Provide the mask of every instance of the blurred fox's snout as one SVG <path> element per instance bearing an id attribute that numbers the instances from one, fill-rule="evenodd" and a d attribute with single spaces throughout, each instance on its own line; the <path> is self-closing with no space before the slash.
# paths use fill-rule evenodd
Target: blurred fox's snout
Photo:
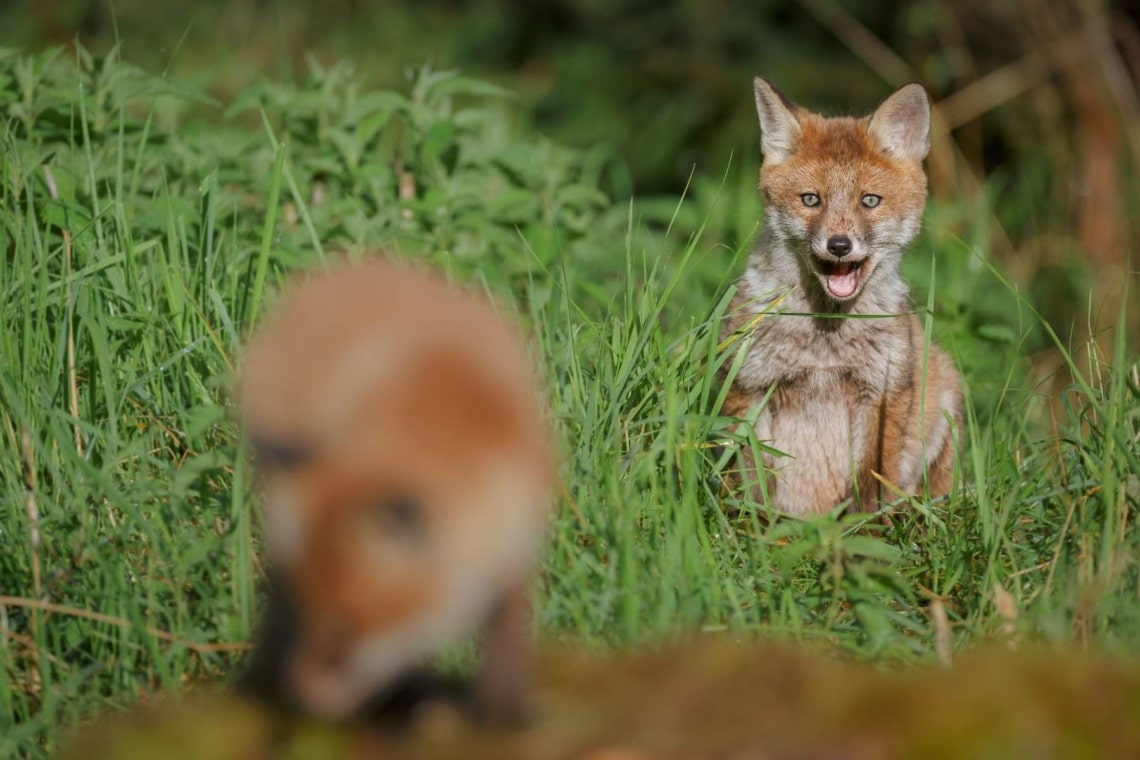
<path id="1" fill-rule="evenodd" d="M 497 640 L 530 641 L 512 630 L 530 624 L 526 615 L 494 615 L 506 600 L 523 594 L 541 543 L 556 467 L 531 362 L 522 338 L 490 305 L 423 272 L 377 261 L 298 281 L 249 347 L 240 389 L 240 403 L 268 500 L 263 507 L 270 554 L 295 614 L 296 641 L 285 657 L 283 687 L 307 713 L 341 718 L 448 642 L 485 628 L 488 653 L 481 678 L 509 682 L 508 692 L 525 689 L 503 659 L 527 659 L 526 646 L 502 646 Z"/>

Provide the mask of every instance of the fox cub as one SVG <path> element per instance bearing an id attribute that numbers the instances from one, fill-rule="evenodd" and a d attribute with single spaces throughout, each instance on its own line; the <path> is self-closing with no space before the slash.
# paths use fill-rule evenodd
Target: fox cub
<path id="1" fill-rule="evenodd" d="M 927 342 L 899 271 L 901 258 L 919 229 L 926 198 L 926 178 L 921 164 L 929 149 L 930 105 L 922 86 L 907 84 L 888 97 L 870 117 L 826 118 L 796 106 L 768 81 L 755 79 L 763 161 L 759 186 L 765 205 L 766 222 L 762 236 L 740 281 L 722 332 L 722 340 L 739 340 L 745 353 L 724 404 L 725 416 L 754 419 L 756 438 L 766 446 L 761 469 L 745 454 L 734 479 L 781 511 L 801 515 L 821 514 L 846 501 L 857 510 L 872 511 L 904 494 L 913 495 L 922 490 L 925 475 L 932 496 L 950 489 L 954 454 L 952 432 L 963 416 L 960 379 L 947 354 Z"/>
<path id="2" fill-rule="evenodd" d="M 484 301 L 454 289 L 433 275 L 379 260 L 306 277 L 295 283 L 247 349 L 238 397 L 265 500 L 263 512 L 271 580 L 269 609 L 250 669 L 284 693 L 276 700 L 308 714 L 329 719 L 351 718 L 407 685 L 407 678 L 443 645 L 481 631 L 483 660 L 474 688 L 476 707 L 484 717 L 510 722 L 524 716 L 531 642 L 527 587 L 542 539 L 555 478 L 555 461 L 530 360 L 519 335 Z"/>

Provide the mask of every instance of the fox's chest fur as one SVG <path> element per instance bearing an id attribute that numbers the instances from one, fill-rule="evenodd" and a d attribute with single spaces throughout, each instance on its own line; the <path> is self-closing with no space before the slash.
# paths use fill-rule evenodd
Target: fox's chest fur
<path id="1" fill-rule="evenodd" d="M 876 438 L 880 433 L 879 417 L 889 395 L 905 389 L 913 362 L 914 317 L 906 313 L 905 289 L 889 288 L 891 303 L 875 304 L 893 309 L 882 313 L 857 315 L 866 318 L 843 318 L 839 315 L 813 315 L 809 301 L 800 291 L 764 291 L 773 280 L 754 264 L 741 282 L 727 333 L 744 327 L 743 339 L 747 353 L 735 379 L 733 395 L 740 408 L 729 412 L 745 417 L 752 406 L 762 406 L 755 422 L 756 438 L 781 454 L 767 453 L 762 464 L 773 473 L 766 484 L 767 497 L 774 507 L 792 514 L 815 513 L 854 496 L 860 473 L 878 467 Z"/>
<path id="2" fill-rule="evenodd" d="M 804 386 L 804 390 L 842 385 L 865 394 L 879 395 L 886 390 L 891 376 L 890 366 L 910 351 L 908 316 L 860 315 L 856 318 L 846 318 L 842 315 L 809 315 L 811 309 L 805 298 L 794 296 L 785 300 L 773 311 L 761 301 L 751 307 L 744 302 L 752 296 L 749 290 L 743 290 L 737 301 L 752 318 L 760 317 L 751 331 L 750 349 L 738 375 L 739 381 L 752 388 L 766 388 L 775 384 Z"/>

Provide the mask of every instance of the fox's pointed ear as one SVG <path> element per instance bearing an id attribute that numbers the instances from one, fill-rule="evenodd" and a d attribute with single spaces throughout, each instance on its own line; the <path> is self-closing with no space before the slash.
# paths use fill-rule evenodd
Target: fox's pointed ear
<path id="1" fill-rule="evenodd" d="M 781 163 L 795 151 L 801 128 L 792 110 L 794 106 L 774 85 L 757 76 L 754 81 L 755 99 L 761 130 L 761 148 L 765 163 L 770 165 Z"/>
<path id="2" fill-rule="evenodd" d="M 920 84 L 912 83 L 903 86 L 890 95 L 872 115 L 868 130 L 887 154 L 897 157 L 920 161 L 928 154 L 930 147 L 930 105 L 926 92 Z"/>

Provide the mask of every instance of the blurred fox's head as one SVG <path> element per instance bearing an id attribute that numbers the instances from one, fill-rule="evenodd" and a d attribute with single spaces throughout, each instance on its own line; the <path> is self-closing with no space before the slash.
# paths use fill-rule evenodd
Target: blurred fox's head
<path id="1" fill-rule="evenodd" d="M 519 338 L 487 305 L 427 275 L 380 262 L 313 277 L 293 289 L 249 348 L 239 395 L 264 487 L 267 541 L 274 572 L 295 611 L 294 644 L 286 659 L 283 678 L 290 697 L 309 713 L 342 718 L 446 642 L 467 635 L 482 623 L 501 590 L 526 580 L 542 535 L 553 475 L 552 459 L 528 359 Z"/>
<path id="2" fill-rule="evenodd" d="M 763 166 L 759 184 L 765 200 L 768 230 L 783 247 L 795 253 L 803 272 L 819 282 L 825 296 L 838 303 L 856 299 L 879 268 L 896 270 L 901 253 L 918 232 L 926 197 L 926 179 L 921 164 L 929 149 L 930 107 L 924 88 L 917 84 L 905 85 L 889 96 L 872 115 L 864 118 L 825 118 L 794 105 L 767 80 L 755 79 L 755 95 L 762 133 Z"/>

